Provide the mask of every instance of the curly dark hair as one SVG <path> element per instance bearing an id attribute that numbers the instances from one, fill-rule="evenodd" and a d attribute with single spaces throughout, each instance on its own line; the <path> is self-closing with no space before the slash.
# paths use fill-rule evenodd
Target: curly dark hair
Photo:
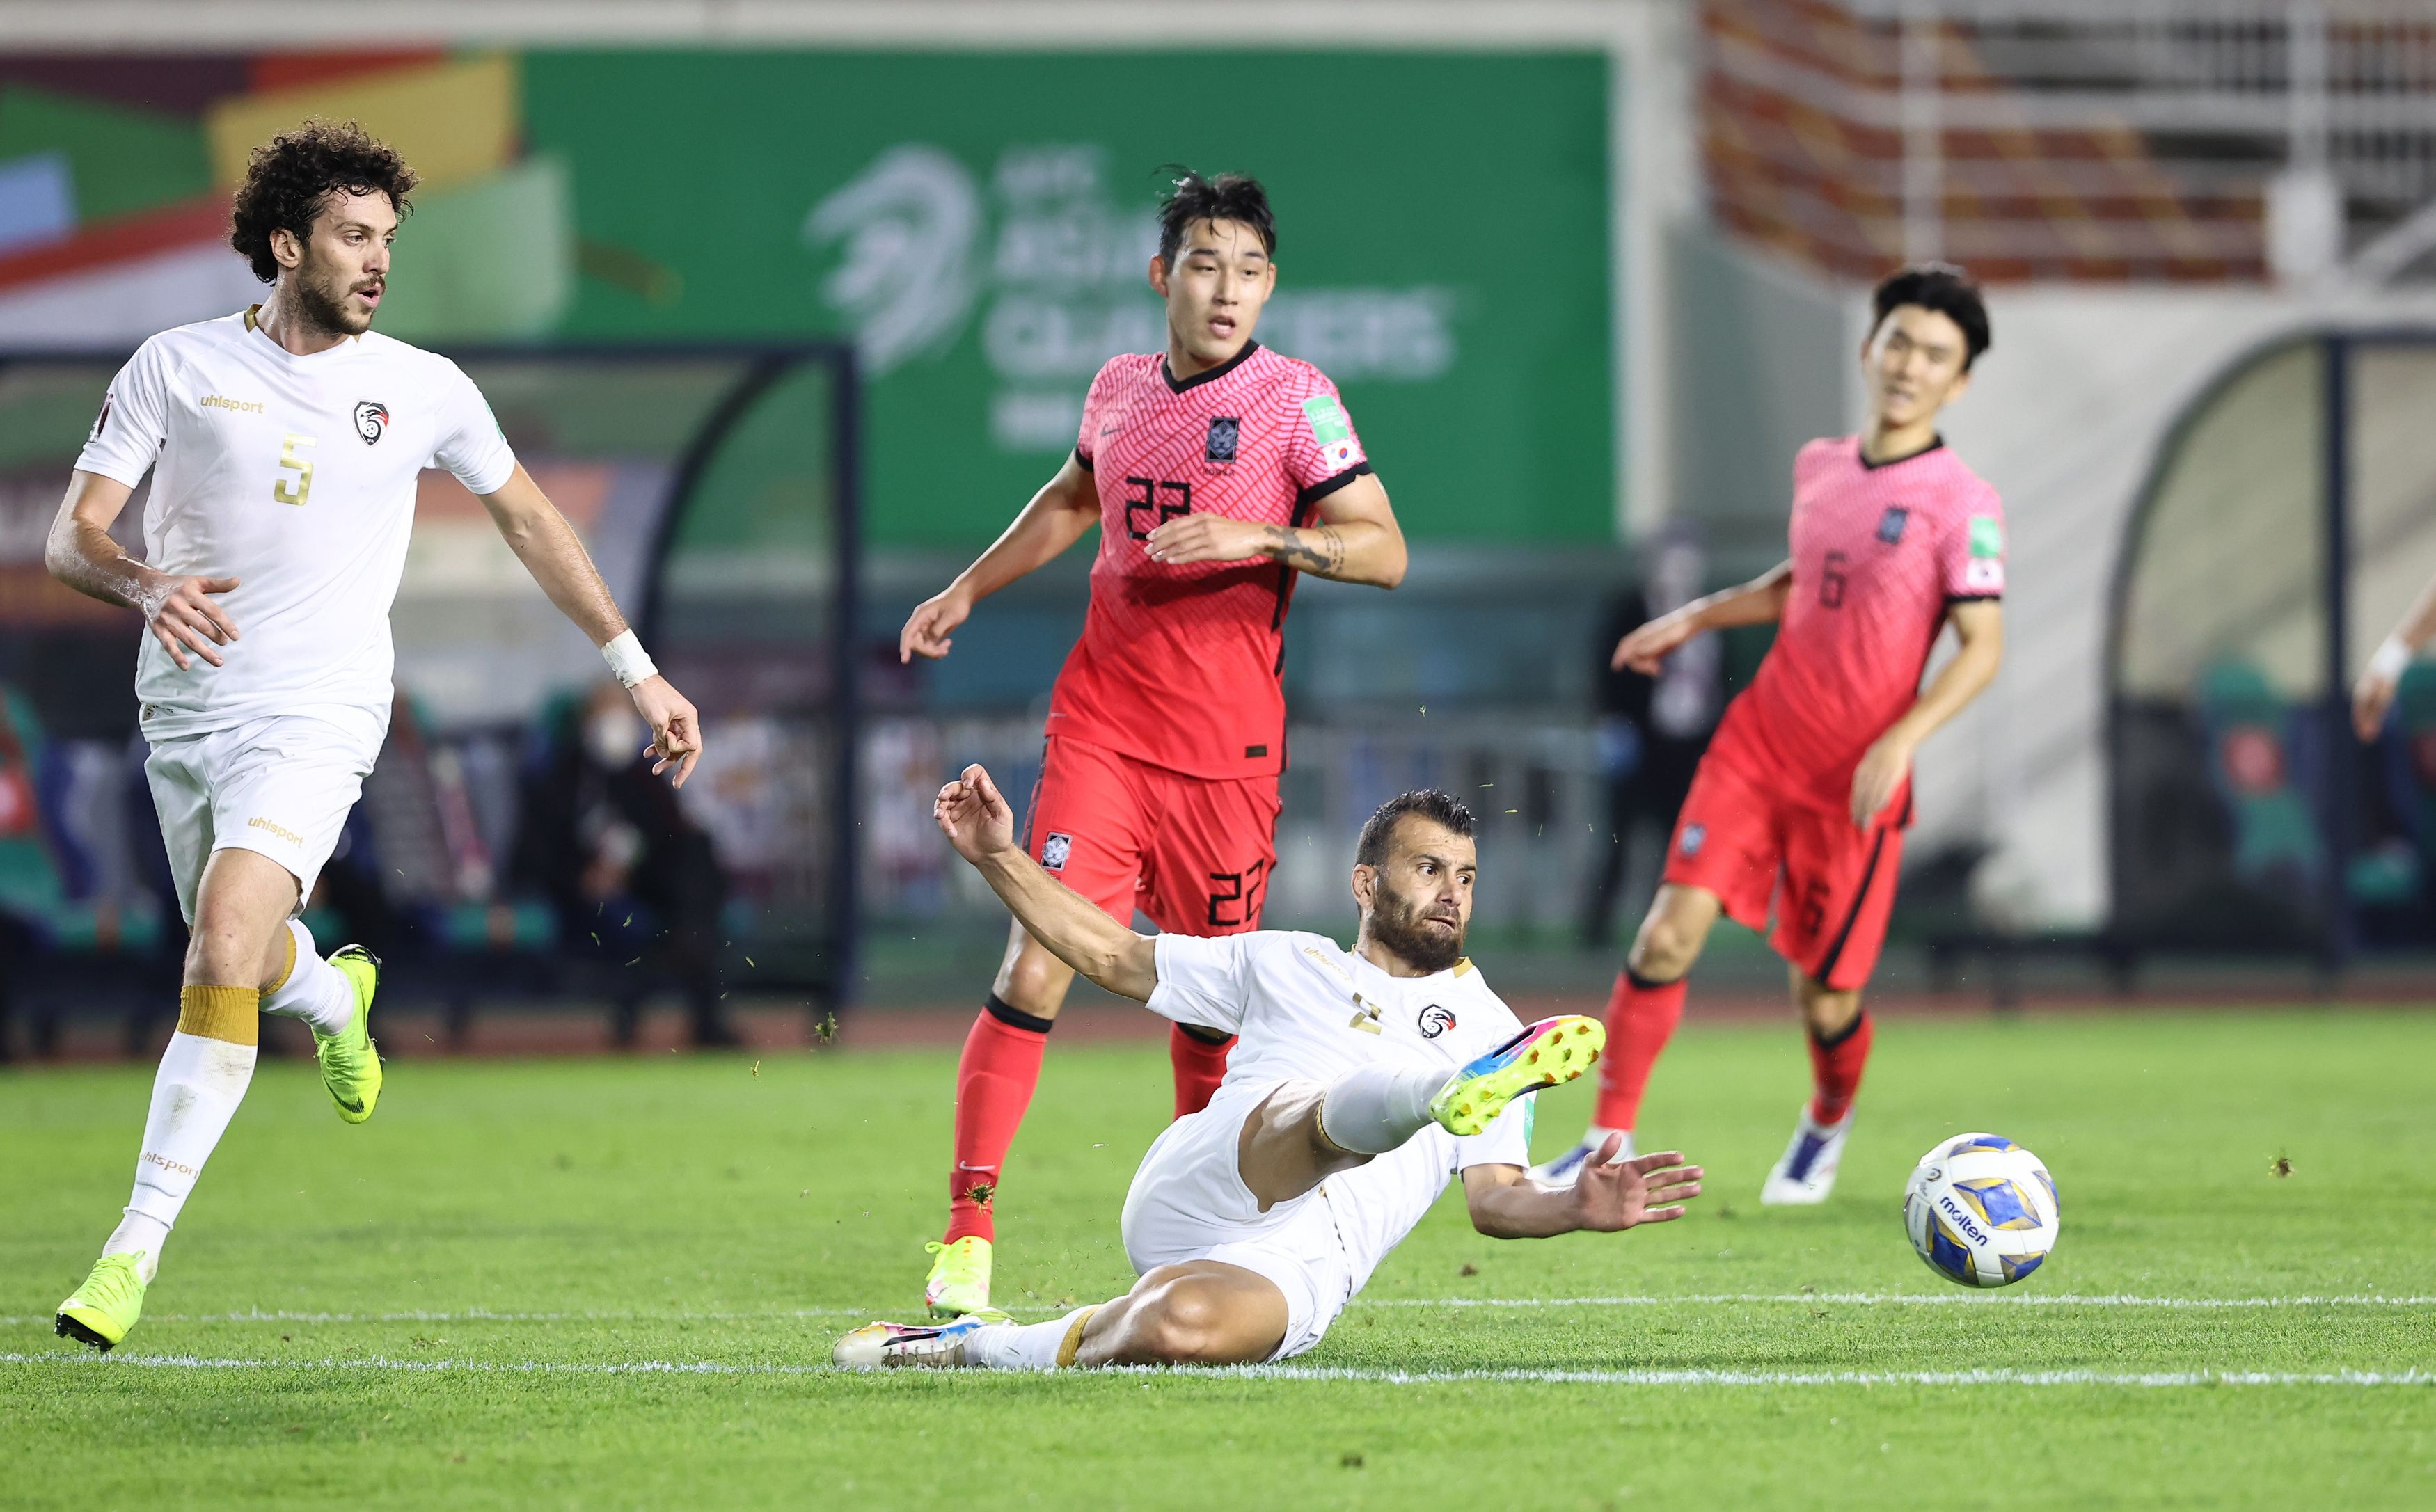
<path id="1" fill-rule="evenodd" d="M 1267 254 L 1274 257 L 1278 241 L 1275 221 L 1263 186 L 1250 176 L 1224 172 L 1211 179 L 1175 164 L 1160 169 L 1161 173 L 1176 175 L 1157 215 L 1160 228 L 1158 256 L 1172 266 L 1191 226 L 1196 222 L 1228 220 L 1249 225 L 1260 238 Z"/>
<path id="2" fill-rule="evenodd" d="M 274 283 L 281 269 L 270 251 L 270 233 L 283 227 L 302 240 L 309 236 L 312 224 L 333 193 L 385 194 L 401 217 L 411 211 L 409 197 L 419 180 L 394 149 L 372 137 L 357 121 L 334 122 L 316 117 L 253 149 L 247 176 L 234 201 L 230 242 L 263 284 Z"/>

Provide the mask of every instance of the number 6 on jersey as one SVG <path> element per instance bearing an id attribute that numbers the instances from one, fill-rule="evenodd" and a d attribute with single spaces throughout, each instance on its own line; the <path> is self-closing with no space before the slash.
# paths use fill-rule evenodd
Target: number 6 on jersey
<path id="1" fill-rule="evenodd" d="M 283 478 L 274 481 L 273 497 L 278 503 L 300 507 L 306 504 L 311 488 L 314 467 L 311 461 L 299 456 L 297 448 L 316 446 L 317 439 L 289 432 L 285 438 L 280 466 L 284 469 L 294 469 L 298 476 L 292 479 Z"/>

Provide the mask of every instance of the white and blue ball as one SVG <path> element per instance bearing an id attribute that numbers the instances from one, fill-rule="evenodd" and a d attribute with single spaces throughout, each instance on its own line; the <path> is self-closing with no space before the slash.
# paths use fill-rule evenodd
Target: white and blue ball
<path id="1" fill-rule="evenodd" d="M 1935 1272 L 1958 1284 L 1976 1287 L 2007 1286 L 2033 1273 L 2052 1251 L 2061 1226 L 2056 1186 L 2044 1165 L 2031 1152 L 1998 1135 L 1975 1132 L 1941 1141 L 1921 1159 L 1907 1184 L 1904 1208 L 1905 1225 L 1915 1251 Z"/>

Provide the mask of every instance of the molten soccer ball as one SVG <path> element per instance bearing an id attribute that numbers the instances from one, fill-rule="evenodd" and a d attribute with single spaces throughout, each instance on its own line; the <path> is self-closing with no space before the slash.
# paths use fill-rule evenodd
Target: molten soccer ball
<path id="1" fill-rule="evenodd" d="M 2032 1273 L 2051 1252 L 2061 1226 L 2056 1187 L 2042 1162 L 2029 1151 L 1996 1134 L 1973 1133 L 1943 1140 L 1922 1158 L 1908 1181 L 1904 1207 L 1905 1225 L 1915 1251 L 1933 1270 L 1958 1284 L 1976 1287 L 2006 1286 Z"/>

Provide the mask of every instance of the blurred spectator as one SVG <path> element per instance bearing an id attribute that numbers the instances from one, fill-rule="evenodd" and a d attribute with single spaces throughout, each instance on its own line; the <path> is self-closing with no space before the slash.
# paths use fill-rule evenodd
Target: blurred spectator
<path id="1" fill-rule="evenodd" d="M 672 976 L 687 999 L 694 1043 L 706 1047 L 739 1043 L 722 1010 L 719 934 L 727 884 L 710 837 L 682 812 L 676 794 L 641 756 L 651 737 L 624 687 L 608 681 L 556 719 L 540 759 L 527 773 L 513 869 L 518 882 L 545 895 L 558 915 L 562 949 L 605 969 L 604 984 L 618 1007 L 613 1030 L 619 1045 L 632 1044 L 644 990 L 653 975 Z"/>
<path id="2" fill-rule="evenodd" d="M 1657 679 L 1610 666 L 1617 643 L 1630 631 L 1694 600 L 1704 591 L 1705 554 L 1694 533 L 1679 528 L 1665 532 L 1643 557 L 1644 581 L 1612 598 L 1595 641 L 1596 752 L 1605 808 L 1604 845 L 1594 845 L 1581 931 L 1584 946 L 1600 949 L 1611 944 L 1613 921 L 1636 831 L 1643 822 L 1654 826 L 1664 843 L 1723 707 L 1721 644 L 1714 635 L 1696 636 L 1667 657 Z"/>

